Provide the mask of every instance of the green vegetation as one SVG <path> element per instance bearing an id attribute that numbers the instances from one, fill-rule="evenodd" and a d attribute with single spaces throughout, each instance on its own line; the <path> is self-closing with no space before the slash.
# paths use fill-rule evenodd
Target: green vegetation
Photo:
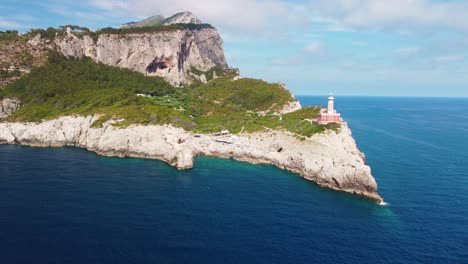
<path id="1" fill-rule="evenodd" d="M 148 78 L 142 74 L 125 69 L 121 69 L 94 63 L 91 59 L 67 59 L 51 51 L 49 55 L 49 62 L 46 66 L 33 69 L 30 74 L 10 85 L 0 92 L 0 97 L 9 96 L 19 98 L 24 106 L 8 119 L 12 121 L 39 121 L 63 115 L 76 114 L 87 115 L 97 113 L 103 114 L 103 120 L 117 117 L 125 119 L 125 124 L 138 123 L 147 124 L 151 123 L 158 124 L 171 123 L 176 119 L 180 119 L 180 126 L 184 127 L 183 120 L 190 121 L 176 110 L 166 106 L 155 104 L 151 98 L 138 97 L 135 93 L 143 93 L 155 96 L 163 96 L 175 93 L 176 89 L 161 78 Z"/>
<path id="2" fill-rule="evenodd" d="M 18 39 L 18 31 L 14 30 L 7 30 L 5 31 L 0 31 L 0 41 L 10 41 Z"/>
<path id="3" fill-rule="evenodd" d="M 233 81 L 231 77 L 221 77 L 204 84 L 195 85 L 185 88 L 175 88 L 160 77 L 146 77 L 140 73 L 95 63 L 90 59 L 68 59 L 52 51 L 49 55 L 49 63 L 43 67 L 33 68 L 31 73 L 9 85 L 4 90 L 0 90 L 0 99 L 4 97 L 15 97 L 21 100 L 23 106 L 6 120 L 11 121 L 31 121 L 36 122 L 61 116 L 77 114 L 82 115 L 100 114 L 101 118 L 92 125 L 97 126 L 110 119 L 121 120 L 116 126 L 127 126 L 131 124 L 169 124 L 200 133 L 216 132 L 223 129 L 229 129 L 232 133 L 262 131 L 272 129 L 286 130 L 302 136 L 310 136 L 328 129 L 337 129 L 332 125 L 327 126 L 315 125 L 306 120 L 317 116 L 320 108 L 305 108 L 298 111 L 280 116 L 275 114 L 283 105 L 292 100 L 290 93 L 278 84 L 270 84 L 260 80 L 244 79 Z M 137 96 L 142 93 L 146 96 Z"/>
<path id="4" fill-rule="evenodd" d="M 191 89 L 191 94 L 194 101 L 190 103 L 196 107 L 195 111 L 202 111 L 214 113 L 222 113 L 243 112 L 247 111 L 254 112 L 264 112 L 269 113 L 277 112 L 286 103 L 292 100 L 290 92 L 280 87 L 280 84 L 271 84 L 261 80 L 251 79 L 246 78 L 234 81 L 228 76 L 216 79 L 204 84 Z M 206 102 L 210 102 L 208 105 Z"/>
<path id="5" fill-rule="evenodd" d="M 0 80 L 15 77 L 19 77 L 21 76 L 21 72 L 17 69 L 10 71 L 4 67 L 1 67 L 0 65 Z"/>
<path id="6" fill-rule="evenodd" d="M 220 66 L 216 66 L 207 71 L 203 71 L 196 68 L 192 66 L 190 70 L 190 72 L 198 76 L 205 75 L 207 81 L 211 81 L 212 80 L 216 77 L 221 77 L 225 76 L 232 77 L 236 76 L 238 74 L 238 70 L 236 69 L 226 69 Z M 196 86 L 200 85 L 200 83 L 196 83 L 199 84 Z M 198 80 L 193 80 L 196 81 Z"/>
<path id="7" fill-rule="evenodd" d="M 85 33 L 90 35 L 96 42 L 98 37 L 103 34 L 113 34 L 120 35 L 133 34 L 148 33 L 165 32 L 169 32 L 183 30 L 191 30 L 189 31 L 200 30 L 210 28 L 215 28 L 208 24 L 173 24 L 169 25 L 159 25 L 155 26 L 135 27 L 119 28 L 115 28 L 109 27 L 98 30 L 94 32 Z"/>
<path id="8" fill-rule="evenodd" d="M 56 36 L 63 36 L 65 35 L 65 31 L 61 29 L 56 29 L 54 28 L 50 27 L 46 29 L 32 29 L 27 33 L 25 34 L 30 38 L 32 38 L 39 34 L 41 35 L 41 38 L 47 40 L 51 42 L 55 39 Z"/>
<path id="9" fill-rule="evenodd" d="M 89 29 L 85 27 L 81 27 L 76 25 L 69 25 L 61 26 L 58 28 L 54 28 L 50 27 L 46 29 L 31 29 L 26 35 L 30 37 L 30 38 L 40 34 L 41 38 L 49 41 L 53 41 L 57 36 L 64 36 L 66 33 L 66 28 L 69 26 L 73 34 L 81 38 L 86 35 L 91 36 L 96 42 L 100 35 L 105 34 L 115 34 L 119 35 L 132 34 L 145 33 L 168 32 L 176 31 L 181 30 L 188 30 L 193 31 L 197 30 L 210 29 L 215 28 L 209 24 L 173 24 L 171 25 L 162 25 L 139 27 L 114 28 L 110 27 L 103 28 L 93 32 Z"/>

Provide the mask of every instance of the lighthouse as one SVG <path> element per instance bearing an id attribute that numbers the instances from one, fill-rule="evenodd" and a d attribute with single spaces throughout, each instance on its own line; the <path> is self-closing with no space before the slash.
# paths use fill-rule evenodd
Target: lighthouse
<path id="1" fill-rule="evenodd" d="M 335 112 L 334 107 L 334 100 L 335 98 L 331 95 L 328 99 L 328 105 L 327 112 L 329 113 L 333 113 Z"/>
<path id="2" fill-rule="evenodd" d="M 331 94 L 329 98 L 328 96 L 328 105 L 326 109 L 325 108 L 321 109 L 321 110 L 316 120 L 316 123 L 321 124 L 335 123 L 339 123 L 342 121 L 341 116 L 334 108 L 334 103 L 335 99 Z"/>

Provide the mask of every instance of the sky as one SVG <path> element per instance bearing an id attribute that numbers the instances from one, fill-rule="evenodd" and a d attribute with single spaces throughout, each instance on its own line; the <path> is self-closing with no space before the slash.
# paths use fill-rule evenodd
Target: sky
<path id="1" fill-rule="evenodd" d="M 30 0 L 0 0 L 0 30 L 15 29 L 23 33 L 32 28 L 44 28 L 70 24 L 85 26 L 93 30 L 109 26 L 116 27 L 130 21 L 137 21 L 156 14 L 167 16 L 183 11 L 191 11 L 201 20 L 216 27 L 224 40 L 226 58 L 229 65 L 240 69 L 242 77 L 258 78 L 273 82 L 282 82 L 297 95 L 324 95 L 389 96 L 468 97 L 468 1 L 464 0 L 261 0 L 196 0 L 83 0 L 79 1 L 53 0 L 34 1 Z"/>

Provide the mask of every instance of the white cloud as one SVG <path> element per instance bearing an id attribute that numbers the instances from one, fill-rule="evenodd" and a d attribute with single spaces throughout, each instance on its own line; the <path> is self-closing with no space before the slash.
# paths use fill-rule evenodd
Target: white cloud
<path id="1" fill-rule="evenodd" d="M 398 56 L 403 58 L 407 58 L 412 57 L 420 53 L 420 48 L 418 47 L 407 47 L 405 48 L 400 48 L 395 50 L 394 53 Z"/>
<path id="2" fill-rule="evenodd" d="M 449 55 L 445 56 L 440 56 L 436 58 L 435 57 L 435 61 L 440 63 L 457 62 L 464 61 L 464 56 L 458 55 Z"/>
<path id="3" fill-rule="evenodd" d="M 126 1 L 112 0 L 94 0 L 90 2 L 96 7 L 103 9 L 126 9 L 129 7 L 127 2 Z"/>
<path id="4" fill-rule="evenodd" d="M 272 65 L 283 66 L 287 65 L 289 66 L 294 65 L 298 66 L 298 65 L 302 66 L 306 64 L 315 63 L 325 63 L 331 59 L 330 55 L 324 44 L 320 41 L 314 41 L 308 45 L 302 50 L 294 55 L 278 58 L 271 60 Z"/>
<path id="5" fill-rule="evenodd" d="M 29 15 L 19 15 L 14 17 L 17 18 L 15 19 L 22 21 L 33 21 L 36 19 L 33 16 Z"/>
<path id="6" fill-rule="evenodd" d="M 408 33 L 424 30 L 450 29 L 455 30 L 468 31 L 468 1 L 452 0 L 443 1 L 427 0 L 305 0 L 301 3 L 283 0 L 261 0 L 257 1 L 247 0 L 200 0 L 196 1 L 190 0 L 86 0 L 94 7 L 102 11 L 125 17 L 141 18 L 159 14 L 167 16 L 184 11 L 192 11 L 203 21 L 214 25 L 227 32 L 236 32 L 236 35 L 253 33 L 257 34 L 274 28 L 278 34 L 289 29 L 294 25 L 312 25 L 311 30 L 342 32 L 351 32 L 357 30 L 389 30 Z"/>
<path id="7" fill-rule="evenodd" d="M 74 19 L 78 19 L 86 22 L 105 21 L 110 21 L 115 20 L 116 14 L 112 13 L 102 13 L 102 11 L 93 11 L 91 12 L 87 10 L 80 9 L 73 5 L 61 4 L 63 5 L 52 4 L 44 4 L 44 7 L 49 11 L 64 17 L 70 17 Z M 102 1 L 96 1 L 96 5 L 98 5 L 103 7 L 107 7 L 111 8 L 112 6 L 124 8 L 122 5 L 118 4 L 111 5 L 110 3 L 106 6 L 106 2 L 113 2 L 111 0 L 106 0 Z M 69 19 L 63 22 L 65 24 L 69 23 Z"/>
<path id="8" fill-rule="evenodd" d="M 0 17 L 0 28 L 2 28 L 13 29 L 22 27 L 23 26 L 14 21 L 6 19 L 2 17 Z"/>
<path id="9" fill-rule="evenodd" d="M 324 56 L 326 51 L 324 45 L 319 41 L 315 41 L 307 46 L 304 50 L 307 54 L 318 56 Z"/>
<path id="10" fill-rule="evenodd" d="M 291 4 L 286 1 L 272 0 L 255 1 L 247 0 L 239 0 L 235 1 L 227 0 L 200 0 L 196 1 L 190 0 L 130 0 L 126 1 L 118 0 L 88 0 L 93 6 L 103 10 L 122 13 L 128 16 L 141 17 L 146 17 L 158 14 L 168 16 L 178 12 L 188 11 L 192 12 L 203 21 L 233 31 L 239 31 L 258 32 L 264 30 L 269 23 L 280 24 L 305 23 L 307 10 L 304 9 L 304 5 Z"/>
<path id="11" fill-rule="evenodd" d="M 465 31 L 468 31 L 468 1 L 449 0 L 444 2 L 427 0 L 310 0 L 310 7 L 312 12 L 319 16 L 324 17 L 331 21 L 357 29 L 364 29 L 377 30 L 388 29 L 406 32 L 416 29 L 431 28 L 447 28 Z"/>

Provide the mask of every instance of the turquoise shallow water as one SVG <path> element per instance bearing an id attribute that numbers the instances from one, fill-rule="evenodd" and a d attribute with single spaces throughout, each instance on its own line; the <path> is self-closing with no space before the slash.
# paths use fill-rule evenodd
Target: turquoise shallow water
<path id="1" fill-rule="evenodd" d="M 379 186 L 379 192 L 390 205 L 383 207 L 360 197 L 326 190 L 293 174 L 265 165 L 252 165 L 236 161 L 202 157 L 197 158 L 195 169 L 180 172 L 159 161 L 134 159 L 104 158 L 77 148 L 40 149 L 15 146 L 0 146 L 0 263 L 373 263 L 468 263 L 468 99 L 389 98 L 337 97 L 336 106 L 348 122 L 361 150 L 365 152 Z M 326 97 L 299 97 L 303 105 L 325 104 Z"/>

